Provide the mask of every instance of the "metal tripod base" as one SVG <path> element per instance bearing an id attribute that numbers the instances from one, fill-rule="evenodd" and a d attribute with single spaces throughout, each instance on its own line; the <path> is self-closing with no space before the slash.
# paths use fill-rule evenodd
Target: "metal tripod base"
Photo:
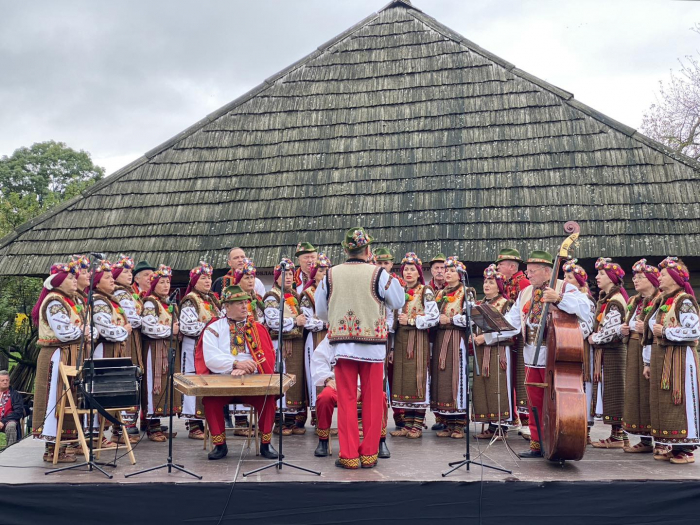
<path id="1" fill-rule="evenodd" d="M 448 466 L 453 467 L 449 470 L 441 474 L 443 478 L 455 471 L 459 469 L 465 465 L 468 472 L 471 464 L 476 465 L 484 468 L 488 468 L 505 473 L 512 474 L 512 471 L 506 469 L 485 464 L 478 462 L 478 463 L 470 459 L 465 459 L 465 460 L 448 463 Z"/>
<path id="2" fill-rule="evenodd" d="M 321 472 L 294 465 L 281 460 L 270 464 L 253 470 L 242 474 L 243 477 L 246 477 L 252 474 L 263 471 L 270 468 L 276 467 L 278 471 L 281 470 L 283 465 L 292 468 L 320 476 Z"/>
<path id="3" fill-rule="evenodd" d="M 125 475 L 125 479 L 126 478 L 166 468 L 168 469 L 168 473 L 172 473 L 173 468 L 179 471 L 190 475 L 200 480 L 203 479 L 202 476 L 187 470 L 182 465 L 174 464 L 170 459 L 167 463 L 157 466 L 146 469 L 133 473 Z"/>
<path id="4" fill-rule="evenodd" d="M 100 465 L 115 468 L 117 464 L 109 463 L 97 463 L 93 461 L 86 461 L 86 462 L 59 468 L 51 470 L 44 474 L 47 475 L 59 472 L 76 469 L 87 466 L 89 471 L 97 470 L 109 479 L 113 479 L 113 475 L 108 473 L 100 467 Z"/>

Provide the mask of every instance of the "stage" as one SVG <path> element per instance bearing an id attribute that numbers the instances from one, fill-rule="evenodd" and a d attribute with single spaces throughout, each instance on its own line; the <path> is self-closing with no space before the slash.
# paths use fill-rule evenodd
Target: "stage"
<path id="1" fill-rule="evenodd" d="M 468 473 L 464 468 L 443 479 L 448 462 L 463 459 L 465 440 L 439 439 L 428 429 L 420 440 L 387 437 L 392 458 L 381 460 L 376 468 L 350 471 L 334 467 L 334 458 L 317 458 L 312 455 L 318 441 L 309 426 L 306 435 L 286 437 L 284 443 L 285 461 L 322 472 L 320 477 L 286 467 L 280 472 L 273 468 L 245 478 L 241 474 L 270 462 L 244 447 L 244 438 L 229 437 L 229 456 L 222 461 L 208 461 L 201 441 L 188 440 L 183 422 L 175 420 L 174 461 L 203 476 L 201 482 L 185 474 L 162 470 L 126 479 L 123 475 L 166 462 L 167 444 L 155 444 L 144 438 L 135 448 L 137 464 L 131 467 L 126 456 L 119 460 L 111 481 L 97 472 L 68 471 L 47 476 L 50 465 L 41 461 L 43 443 L 29 438 L 0 454 L 0 521 L 3 525 L 96 523 L 114 519 L 126 523 L 217 523 L 226 508 L 222 523 L 307 524 L 345 523 L 456 522 L 494 524 L 516 519 L 521 523 L 610 523 L 621 520 L 632 523 L 697 523 L 700 509 L 700 464 L 677 466 L 654 460 L 650 454 L 627 454 L 619 450 L 588 449 L 582 462 L 567 462 L 564 466 L 544 460 L 518 460 L 510 456 L 503 443 L 472 440 L 472 459 L 513 471 L 511 475 L 473 465 Z M 513 431 L 507 441 L 515 452 L 527 450 L 527 442 Z M 595 439 L 608 436 L 608 429 L 598 422 L 592 435 Z M 114 451 L 103 454 L 103 461 L 115 457 Z M 88 507 L 94 513 L 87 521 L 83 518 Z M 333 451 L 337 454 L 337 438 L 333 438 Z"/>

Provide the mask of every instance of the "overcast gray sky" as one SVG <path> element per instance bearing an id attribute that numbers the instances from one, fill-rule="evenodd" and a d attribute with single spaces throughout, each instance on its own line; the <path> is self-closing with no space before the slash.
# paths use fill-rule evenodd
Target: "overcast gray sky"
<path id="1" fill-rule="evenodd" d="M 113 172 L 256 85 L 388 3 L 388 0 L 324 0 L 186 1 L 170 0 L 0 1 L 0 155 L 8 155 L 18 147 L 50 139 L 90 152 L 97 163 Z M 412 4 L 484 48 L 536 76 L 575 94 L 577 99 L 630 126 L 639 127 L 643 113 L 653 101 L 660 80 L 668 78 L 670 69 L 678 69 L 678 58 L 700 50 L 700 37 L 689 29 L 700 20 L 700 2 L 664 0 L 414 0 Z"/>

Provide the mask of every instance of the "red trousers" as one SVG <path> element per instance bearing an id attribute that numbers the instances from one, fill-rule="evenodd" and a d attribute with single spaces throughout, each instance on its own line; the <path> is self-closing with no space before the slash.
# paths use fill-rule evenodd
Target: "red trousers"
<path id="1" fill-rule="evenodd" d="M 338 434 L 340 449 L 338 457 L 348 459 L 356 459 L 362 456 L 368 457 L 377 455 L 379 447 L 385 401 L 385 393 L 383 389 L 383 363 L 370 363 L 344 359 L 339 359 L 335 368 L 335 377 L 337 388 L 338 412 Z M 364 437 L 360 443 L 359 434 L 357 408 L 357 395 L 358 375 L 362 394 L 363 429 Z"/>
<path id="2" fill-rule="evenodd" d="M 216 446 L 225 443 L 225 429 L 224 414 L 223 410 L 224 406 L 231 404 L 244 404 L 252 406 L 257 411 L 259 428 L 262 443 L 270 443 L 276 407 L 276 397 L 270 396 L 245 396 L 241 397 L 204 397 L 203 402 L 205 414 L 205 418 L 209 426 L 210 432 L 212 436 L 212 441 Z"/>
<path id="3" fill-rule="evenodd" d="M 328 435 L 327 431 L 331 428 L 333 412 L 337 404 L 338 396 L 336 390 L 327 385 L 317 397 L 316 406 L 318 434 L 321 439 L 328 439 Z M 383 397 L 382 403 L 383 407 L 381 437 L 385 437 L 386 433 L 387 413 L 387 409 L 388 405 L 385 391 Z"/>
<path id="4" fill-rule="evenodd" d="M 543 409 L 544 389 L 538 387 L 526 386 L 528 398 L 529 422 L 529 427 L 531 435 L 531 441 L 540 442 L 540 437 L 537 428 L 536 420 L 534 416 L 533 407 L 537 408 L 540 425 L 543 425 Z M 545 368 L 534 368 L 525 366 L 525 379 L 526 383 L 530 382 L 541 383 L 545 383 Z"/>

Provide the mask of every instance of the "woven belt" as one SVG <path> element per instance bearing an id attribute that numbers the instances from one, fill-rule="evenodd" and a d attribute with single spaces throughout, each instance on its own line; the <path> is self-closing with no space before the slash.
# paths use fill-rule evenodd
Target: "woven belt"
<path id="1" fill-rule="evenodd" d="M 629 336 L 631 340 L 632 339 L 637 340 L 641 340 L 641 334 L 640 334 L 637 332 L 630 332 Z"/>

